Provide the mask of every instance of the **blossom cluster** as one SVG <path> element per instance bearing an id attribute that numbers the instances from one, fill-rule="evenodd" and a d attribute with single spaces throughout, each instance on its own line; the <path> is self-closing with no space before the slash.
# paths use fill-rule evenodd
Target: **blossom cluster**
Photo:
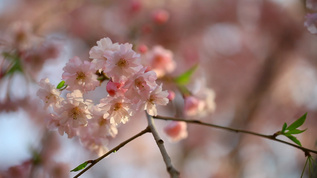
<path id="1" fill-rule="evenodd" d="M 62 136 L 65 133 L 71 138 L 78 135 L 82 143 L 87 147 L 101 154 L 107 149 L 103 146 L 107 143 L 109 137 L 114 137 L 118 132 L 117 128 L 119 124 L 125 124 L 137 112 L 146 110 L 151 115 L 157 115 L 156 105 L 167 105 L 169 92 L 162 90 L 162 84 L 156 84 L 157 77 L 156 72 L 149 70 L 151 66 L 147 67 L 141 64 L 141 57 L 132 49 L 132 45 L 127 43 L 123 44 L 114 43 L 108 38 L 104 38 L 97 42 L 97 46 L 92 47 L 89 53 L 91 61 L 86 60 L 82 60 L 78 57 L 72 57 L 63 69 L 62 79 L 66 82 L 64 88 L 68 91 L 65 98 L 62 95 L 62 91 L 51 84 L 47 78 L 41 80 L 39 84 L 41 88 L 38 90 L 37 94 L 44 102 L 45 108 L 51 107 L 52 112 L 47 120 L 48 128 L 57 129 Z M 105 91 L 108 94 L 97 103 L 85 98 L 85 94 L 101 86 L 104 79 L 108 79 Z M 160 70 L 164 72 L 164 66 L 159 65 Z"/>
<path id="2" fill-rule="evenodd" d="M 313 34 L 317 34 L 317 13 L 308 13 L 306 16 L 306 20 L 304 24 L 308 31 Z M 312 10 L 315 11 L 317 10 L 317 1 L 315 0 L 307 0 L 306 2 L 306 6 L 307 8 Z"/>
<path id="3" fill-rule="evenodd" d="M 35 80 L 35 78 L 42 68 L 45 62 L 49 60 L 56 59 L 60 52 L 60 46 L 58 45 L 56 40 L 49 39 L 44 39 L 35 33 L 32 25 L 29 22 L 20 21 L 12 23 L 8 27 L 7 32 L 0 36 L 1 40 L 0 45 L 0 51 L 2 55 L 0 57 L 0 79 L 4 77 L 12 74 L 16 72 L 21 72 Z"/>

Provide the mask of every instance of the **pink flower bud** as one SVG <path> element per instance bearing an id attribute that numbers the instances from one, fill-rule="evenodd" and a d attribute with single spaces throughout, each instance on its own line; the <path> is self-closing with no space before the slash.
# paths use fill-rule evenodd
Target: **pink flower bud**
<path id="1" fill-rule="evenodd" d="M 163 9 L 161 9 L 154 11 L 154 13 L 152 14 L 152 18 L 155 23 L 158 24 L 163 24 L 167 22 L 169 18 L 169 12 L 167 12 L 167 11 Z"/>
<path id="2" fill-rule="evenodd" d="M 171 121 L 164 129 L 164 130 L 167 135 L 172 142 L 176 142 L 185 138 L 188 136 L 187 129 L 187 124 L 184 122 Z"/>
<path id="3" fill-rule="evenodd" d="M 143 44 L 139 46 L 138 49 L 139 53 L 143 54 L 147 52 L 148 51 L 148 47 L 145 45 Z"/>
<path id="4" fill-rule="evenodd" d="M 167 98 L 171 101 L 174 100 L 175 96 L 175 92 L 174 92 L 170 90 L 168 92 L 169 94 Z"/>
<path id="5" fill-rule="evenodd" d="M 107 83 L 106 89 L 109 95 L 111 96 L 115 96 L 118 90 L 121 88 L 122 84 L 123 83 L 116 83 L 111 80 Z"/>
<path id="6" fill-rule="evenodd" d="M 185 101 L 184 106 L 184 111 L 187 116 L 191 116 L 195 115 L 201 110 L 202 110 L 204 104 L 202 104 L 204 103 L 195 97 L 193 96 L 189 96 L 185 98 L 184 103 Z"/>

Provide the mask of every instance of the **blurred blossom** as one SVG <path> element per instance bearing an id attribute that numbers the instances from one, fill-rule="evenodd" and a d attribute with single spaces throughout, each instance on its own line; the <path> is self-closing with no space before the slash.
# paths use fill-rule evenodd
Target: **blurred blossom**
<path id="1" fill-rule="evenodd" d="M 158 24 L 161 25 L 159 24 L 163 24 L 167 22 L 169 18 L 169 14 L 168 11 L 167 11 L 163 9 L 158 9 L 160 10 L 155 10 L 152 15 L 153 21 Z"/>
<path id="2" fill-rule="evenodd" d="M 183 122 L 181 122 L 173 121 L 169 123 L 164 129 L 165 134 L 167 135 L 170 141 L 175 142 L 179 141 L 183 139 L 187 138 L 188 135 L 187 130 L 187 123 Z"/>
<path id="3" fill-rule="evenodd" d="M 152 69 L 151 70 L 155 71 L 158 77 L 161 77 L 168 73 L 170 73 L 175 69 L 176 65 L 176 64 L 173 58 L 173 54 L 172 51 L 165 49 L 161 46 L 154 46 L 152 49 L 145 54 L 144 61 L 145 65 L 150 67 Z"/>
<path id="4" fill-rule="evenodd" d="M 306 6 L 307 8 L 312 10 L 317 11 L 317 0 L 306 0 Z"/>
<path id="5" fill-rule="evenodd" d="M 184 109 L 185 115 L 189 116 L 193 116 L 196 115 L 203 110 L 204 106 L 204 102 L 200 101 L 200 100 L 193 96 L 189 96 L 184 99 L 185 104 L 184 102 Z"/>
<path id="6" fill-rule="evenodd" d="M 317 26 L 316 28 L 317 22 L 317 13 L 312 13 L 314 14 L 307 14 L 306 16 L 306 20 L 304 24 L 309 32 L 313 34 L 317 34 Z"/>
<path id="7" fill-rule="evenodd" d="M 234 55 L 240 51 L 242 47 L 242 44 L 241 33 L 238 27 L 232 24 L 226 23 L 220 23 L 211 26 L 207 28 L 204 34 L 204 41 L 203 39 L 204 48 L 207 54 L 212 55 L 219 55 L 230 56 Z"/>

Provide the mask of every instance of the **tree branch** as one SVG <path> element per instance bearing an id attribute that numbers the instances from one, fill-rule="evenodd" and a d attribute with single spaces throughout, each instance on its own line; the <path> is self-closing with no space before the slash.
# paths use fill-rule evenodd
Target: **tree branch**
<path id="1" fill-rule="evenodd" d="M 90 163 L 91 163 L 91 164 L 75 176 L 73 177 L 76 178 L 77 178 L 88 170 L 104 158 L 111 154 L 112 153 L 117 151 L 128 143 L 140 136 L 141 136 L 146 133 L 151 131 L 150 127 L 148 127 L 146 128 L 137 134 L 133 136 L 125 141 L 121 143 L 117 146 L 106 153 L 100 157 L 94 160 L 89 160 L 85 162 Z"/>
<path id="2" fill-rule="evenodd" d="M 204 122 L 202 122 L 198 120 L 190 120 L 178 118 L 169 117 L 161 116 L 157 115 L 159 116 L 153 116 L 154 119 L 166 120 L 179 121 L 196 124 L 220 129 L 230 131 L 239 133 L 243 133 L 251 135 L 253 135 L 265 138 L 272 140 L 289 145 L 293 147 L 297 148 L 301 150 L 305 153 L 305 156 L 310 155 L 309 153 L 313 153 L 317 154 L 317 152 L 316 150 L 312 150 L 298 145 L 294 144 L 278 139 L 277 139 L 275 134 L 271 135 L 267 135 L 261 134 L 258 133 L 245 130 L 236 129 L 228 127 L 221 126 Z"/>
<path id="3" fill-rule="evenodd" d="M 146 114 L 148 122 L 148 127 L 149 127 L 154 138 L 158 146 L 164 161 L 168 172 L 169 173 L 171 178 L 179 178 L 180 173 L 174 168 L 171 162 L 171 160 L 164 146 L 164 142 L 160 137 L 156 129 L 154 123 L 152 115 L 151 117 L 146 111 Z"/>

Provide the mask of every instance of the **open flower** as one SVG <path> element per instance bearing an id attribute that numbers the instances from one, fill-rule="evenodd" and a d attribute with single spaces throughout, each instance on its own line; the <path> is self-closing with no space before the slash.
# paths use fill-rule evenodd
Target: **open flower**
<path id="1" fill-rule="evenodd" d="M 74 57 L 66 64 L 67 65 L 63 68 L 64 72 L 61 77 L 65 80 L 68 87 L 67 89 L 72 91 L 77 89 L 83 91 L 81 92 L 85 92 L 93 90 L 98 86 L 100 85 L 100 83 L 97 79 L 97 75 L 95 73 L 96 71 L 94 66 L 95 65 L 88 61 L 83 61 L 78 58 L 79 57 Z"/>
<path id="2" fill-rule="evenodd" d="M 73 128 L 76 128 L 80 126 L 86 126 L 88 122 L 87 119 L 92 119 L 91 114 L 89 110 L 89 106 L 90 108 L 92 104 L 89 100 L 84 101 L 82 94 L 79 90 L 76 90 L 71 93 L 67 93 L 67 99 L 62 103 L 62 107 L 57 110 L 57 112 L 59 115 L 61 119 L 59 124 L 64 126 L 66 125 Z"/>
<path id="3" fill-rule="evenodd" d="M 137 103 L 141 100 L 143 100 L 145 101 L 149 96 L 152 90 L 154 90 L 157 85 L 156 82 L 157 76 L 156 78 L 156 73 L 152 71 L 146 71 L 146 68 L 142 68 L 140 71 L 126 81 L 124 88 L 128 89 L 126 93 L 125 92 L 125 96 L 135 103 Z"/>
<path id="4" fill-rule="evenodd" d="M 120 49 L 112 54 L 105 54 L 108 60 L 107 60 L 105 73 L 106 73 L 108 77 L 112 78 L 113 82 L 117 82 L 119 83 L 123 81 L 125 81 L 139 71 L 142 67 L 139 60 L 139 54 L 135 53 L 132 49 L 132 45 L 130 44 L 122 44 L 121 46 L 120 44 Z"/>
<path id="5" fill-rule="evenodd" d="M 161 85 L 157 85 L 157 86 L 151 93 L 149 97 L 146 101 L 144 107 L 144 108 L 148 113 L 150 115 L 155 116 L 157 115 L 157 111 L 156 107 L 157 103 L 159 105 L 166 105 L 169 101 L 167 97 L 169 95 L 167 91 L 162 91 L 162 83 Z"/>
<path id="6" fill-rule="evenodd" d="M 39 84 L 41 88 L 37 91 L 37 96 L 44 101 L 44 105 L 45 109 L 50 106 L 52 106 L 55 108 L 61 107 L 60 106 L 60 102 L 64 99 L 60 97 L 60 91 L 57 89 L 51 84 L 50 83 L 48 78 L 47 78 L 40 80 Z"/>
<path id="7" fill-rule="evenodd" d="M 121 96 L 115 98 L 110 96 L 108 96 L 100 101 L 100 107 L 104 112 L 104 118 L 108 118 L 109 119 L 111 124 L 113 124 L 117 125 L 121 123 L 125 124 L 129 119 L 131 115 L 132 117 L 133 112 L 131 103 L 125 98 Z"/>
<path id="8" fill-rule="evenodd" d="M 102 38 L 101 40 L 97 41 L 97 46 L 92 47 L 90 51 L 89 52 L 89 58 L 93 59 L 93 61 L 92 62 L 96 64 L 96 70 L 100 69 L 105 70 L 106 68 L 107 56 L 106 58 L 105 54 L 112 55 L 112 53 L 119 50 L 119 44 L 117 43 L 112 43 L 111 39 L 109 38 Z"/>

